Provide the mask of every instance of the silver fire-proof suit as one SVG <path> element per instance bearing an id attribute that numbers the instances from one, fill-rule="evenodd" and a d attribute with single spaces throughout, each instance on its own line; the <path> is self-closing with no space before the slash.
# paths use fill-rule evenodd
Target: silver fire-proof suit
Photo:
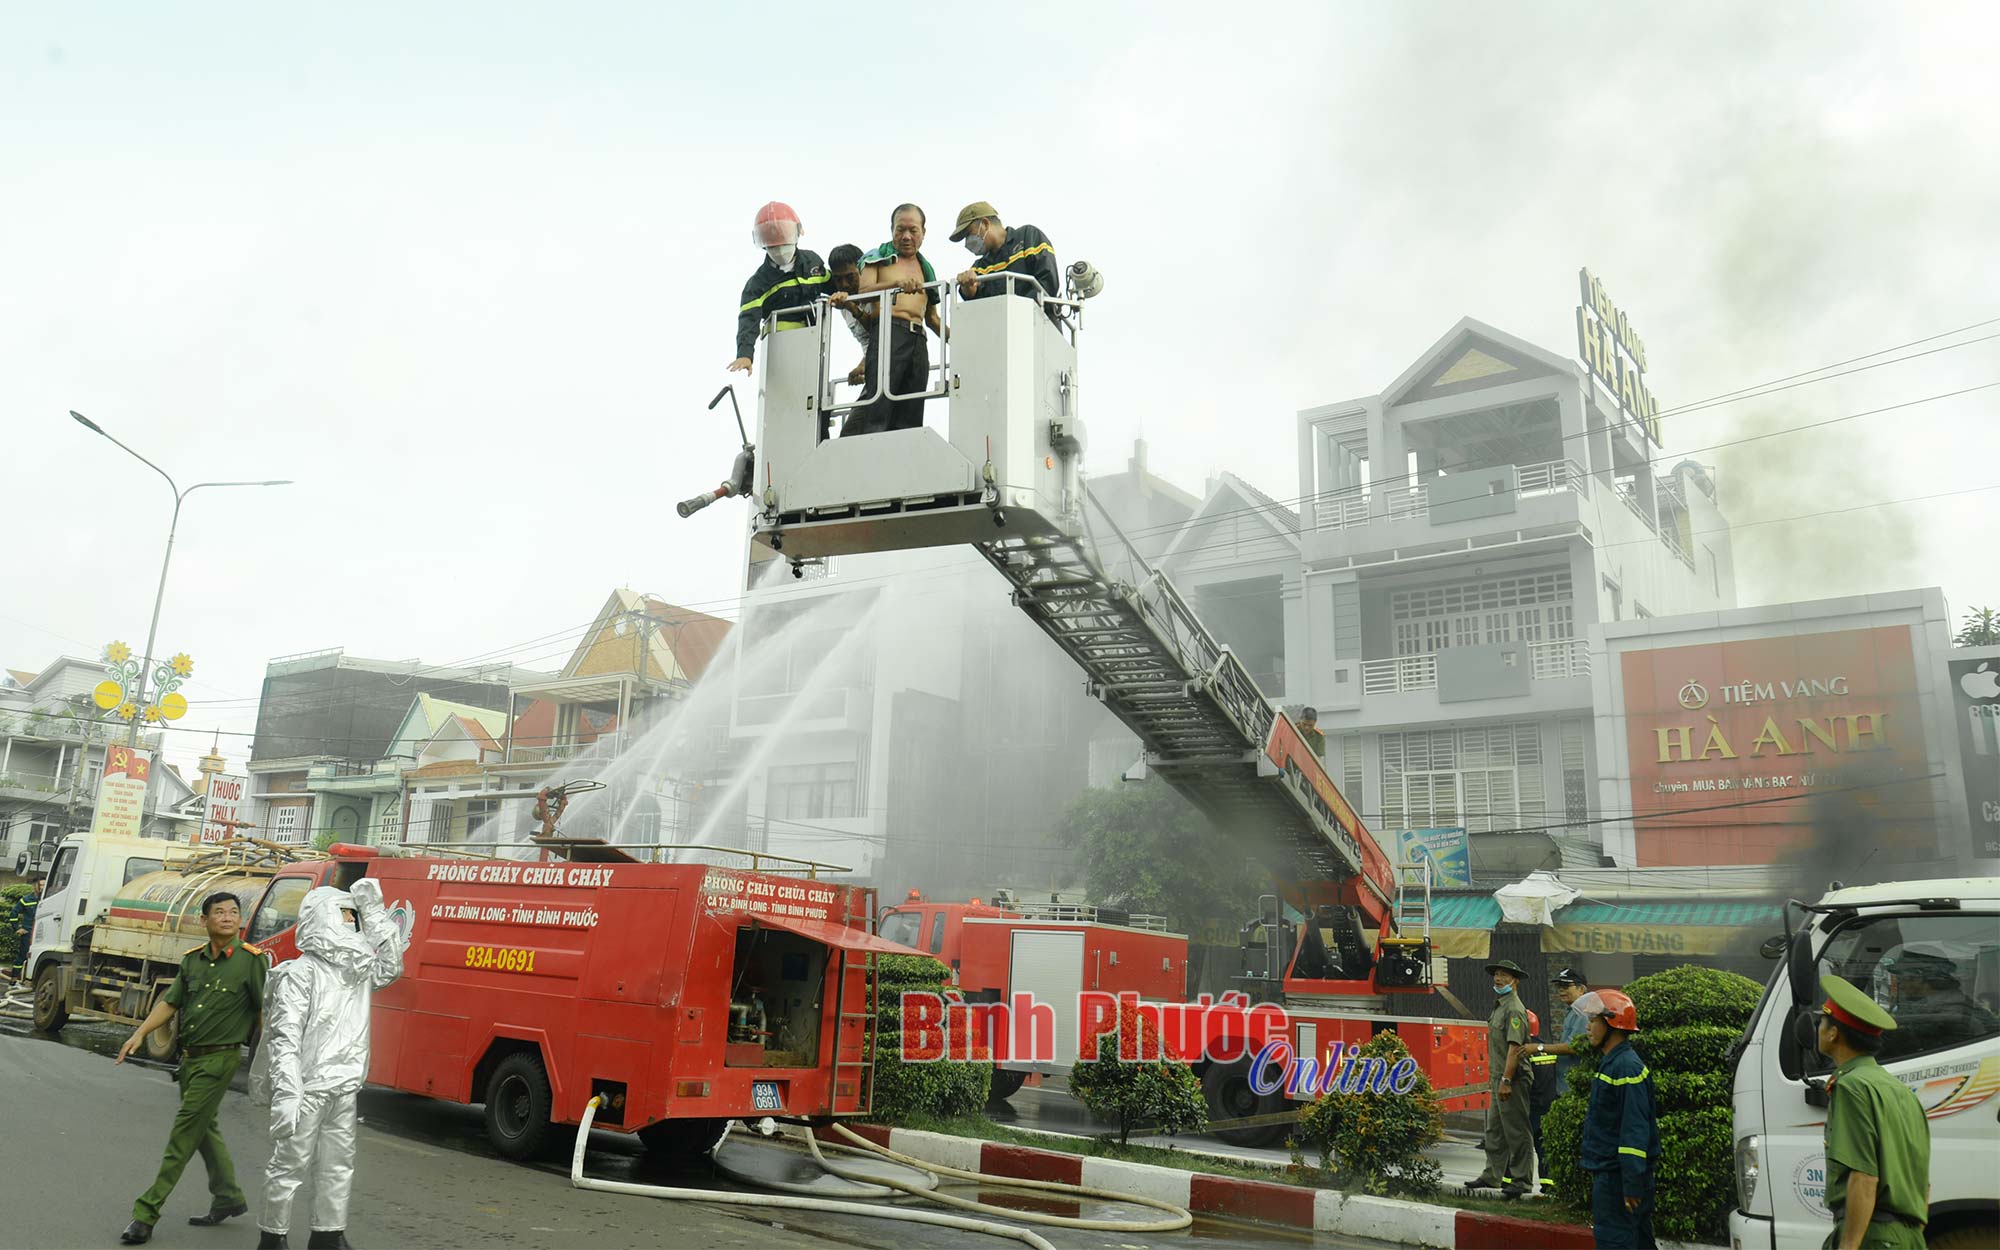
<path id="1" fill-rule="evenodd" d="M 315 1182 L 310 1225 L 315 1232 L 345 1230 L 356 1143 L 356 1096 L 368 1073 L 371 995 L 400 976 L 406 939 L 386 914 L 379 883 L 362 877 L 349 892 L 326 886 L 310 889 L 302 904 L 297 931 L 300 956 L 274 969 L 268 991 L 263 1037 L 251 1081 L 253 1101 L 269 1101 L 273 1149 L 266 1171 L 260 1227 L 268 1233 L 288 1233 L 294 1194 L 309 1174 Z M 345 921 L 343 908 L 355 910 L 359 929 Z"/>

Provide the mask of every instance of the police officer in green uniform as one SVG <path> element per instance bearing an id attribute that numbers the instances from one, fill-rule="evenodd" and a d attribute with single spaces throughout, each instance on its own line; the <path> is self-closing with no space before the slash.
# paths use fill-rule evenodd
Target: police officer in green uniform
<path id="1" fill-rule="evenodd" d="M 1874 1056 L 1881 1050 L 1885 1032 L 1898 1028 L 1896 1021 L 1864 992 L 1837 975 L 1822 977 L 1827 996 L 1817 1027 L 1816 1047 L 1837 1066 L 1827 1085 L 1829 1100 L 1824 1137 L 1828 1174 L 1825 1199 L 1835 1218 L 1835 1227 L 1823 1243 L 1823 1250 L 1923 1250 L 1928 1216 L 1930 1134 L 1923 1108 L 1910 1088 L 1880 1067 Z"/>
<path id="2" fill-rule="evenodd" d="M 1485 1170 L 1468 1188 L 1500 1188 L 1508 1198 L 1528 1193 L 1534 1164 L 1529 1083 L 1521 1069 L 1529 1031 L 1527 1011 L 1515 989 L 1527 974 L 1512 960 L 1499 960 L 1484 966 L 1491 977 L 1498 1002 L 1489 1020 L 1488 1068 L 1489 1072 L 1489 1101 L 1482 1144 L 1486 1155 Z"/>
<path id="3" fill-rule="evenodd" d="M 240 904 L 232 893 L 214 893 L 203 900 L 201 914 L 208 941 L 183 957 L 178 973 L 149 1015 L 121 1047 L 115 1062 L 120 1063 L 151 1033 L 179 1012 L 181 1060 L 176 1077 L 181 1099 L 158 1174 L 151 1187 L 134 1203 L 132 1222 L 121 1232 L 121 1243 L 138 1244 L 149 1241 L 161 1210 L 192 1155 L 199 1152 L 207 1170 L 211 1199 L 210 1211 L 188 1222 L 207 1227 L 248 1211 L 247 1200 L 234 1175 L 232 1162 L 216 1121 L 221 1102 L 240 1063 L 243 1045 L 250 1041 L 260 1021 L 267 966 L 262 950 L 238 940 Z"/>

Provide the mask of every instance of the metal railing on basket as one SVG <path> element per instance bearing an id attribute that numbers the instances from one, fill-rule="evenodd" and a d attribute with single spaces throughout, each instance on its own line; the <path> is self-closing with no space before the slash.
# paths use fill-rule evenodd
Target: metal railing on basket
<path id="1" fill-rule="evenodd" d="M 765 316 L 762 331 L 764 337 L 780 332 L 780 322 L 796 324 L 803 314 L 807 331 L 815 335 L 819 374 L 816 406 L 823 421 L 879 401 L 948 399 L 953 380 L 950 369 L 952 310 L 965 299 L 955 294 L 956 279 L 939 279 L 921 284 L 914 292 L 901 286 L 845 296 L 845 306 L 879 304 L 870 330 L 873 379 L 864 376 L 861 395 L 846 402 L 836 401 L 831 367 L 833 311 L 840 311 L 826 296 L 807 305 L 775 311 Z M 895 297 L 926 292 L 939 291 L 940 354 L 927 373 L 927 388 L 915 393 L 897 393 L 889 388 L 890 352 L 885 344 L 873 346 L 883 313 L 892 309 Z M 1039 309 L 1060 309 L 1056 323 L 1074 345 L 1082 320 L 1082 300 L 1050 294 L 1034 275 L 1005 272 L 982 277 L 979 282 L 1003 282 L 1007 297 L 1015 297 L 1017 283 L 1034 288 L 1022 298 L 1032 298 Z M 920 332 L 927 332 L 927 322 L 919 321 Z"/>

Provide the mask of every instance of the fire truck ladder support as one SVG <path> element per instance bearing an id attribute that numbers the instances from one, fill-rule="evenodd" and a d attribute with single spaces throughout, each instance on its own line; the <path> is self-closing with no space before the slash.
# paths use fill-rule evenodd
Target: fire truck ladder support
<path id="1" fill-rule="evenodd" d="M 873 1033 L 880 1006 L 880 956 L 872 950 L 859 953 L 866 1010 L 852 1010 L 848 1001 L 848 968 L 844 967 L 836 985 L 835 1034 L 832 1071 L 835 1107 L 841 1106 L 839 1090 L 842 1073 L 851 1070 L 855 1075 L 853 1107 L 858 1110 L 871 1109 L 875 1066 Z M 870 931 L 876 910 L 876 891 L 870 890 L 850 892 L 846 897 L 851 908 L 840 922 L 851 927 L 859 919 L 862 931 Z M 850 1030 L 855 1034 L 855 1059 L 841 1059 L 842 1044 Z M 856 959 L 854 952 L 845 952 L 842 959 Z M 861 907 L 858 914 L 851 909 L 856 903 Z"/>
<path id="2" fill-rule="evenodd" d="M 1260 831 L 1275 840 L 1276 869 L 1289 871 L 1293 880 L 1342 880 L 1361 875 L 1383 914 L 1393 907 L 1381 884 L 1368 879 L 1345 833 L 1264 759 L 1276 711 L 1230 649 L 1215 640 L 1167 577 L 1150 565 L 1087 490 L 1086 506 L 1096 506 L 1114 537 L 1114 546 L 1100 544 L 1085 512 L 1083 540 L 1058 536 L 1009 538 L 978 544 L 979 551 L 1013 586 L 1012 600 L 1084 670 L 1091 691 L 1145 744 L 1148 766 L 1225 828 Z"/>

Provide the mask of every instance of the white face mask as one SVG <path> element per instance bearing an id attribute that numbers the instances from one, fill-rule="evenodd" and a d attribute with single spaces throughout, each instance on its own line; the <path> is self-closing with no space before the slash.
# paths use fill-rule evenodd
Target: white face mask
<path id="1" fill-rule="evenodd" d="M 981 256 L 986 252 L 984 228 L 979 227 L 965 237 L 964 243 L 970 253 L 975 256 Z"/>
<path id="2" fill-rule="evenodd" d="M 765 248 L 767 256 L 774 265 L 781 271 L 788 271 L 792 268 L 796 252 L 796 245 L 779 245 Z"/>

